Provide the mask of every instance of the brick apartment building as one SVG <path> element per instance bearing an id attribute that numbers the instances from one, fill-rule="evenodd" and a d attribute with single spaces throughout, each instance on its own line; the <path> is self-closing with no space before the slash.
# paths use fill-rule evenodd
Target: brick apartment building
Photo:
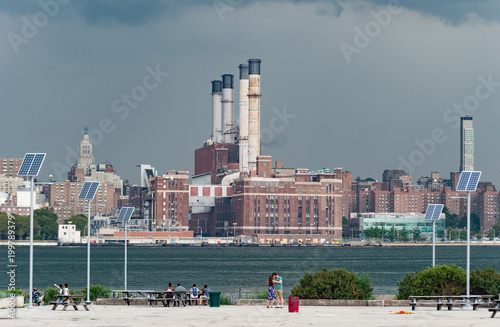
<path id="1" fill-rule="evenodd" d="M 49 185 L 49 194 L 48 198 L 49 202 L 49 210 L 57 214 L 59 224 L 65 223 L 63 221 L 72 217 L 72 216 L 82 214 L 87 216 L 88 212 L 88 207 L 87 200 L 81 200 L 77 198 L 83 186 L 84 182 L 67 182 L 57 182 Z M 119 190 L 116 194 L 114 184 L 100 184 L 95 196 L 92 201 L 91 210 L 91 215 L 109 215 L 112 213 L 112 209 L 116 207 L 119 195 Z M 100 205 L 104 205 L 104 207 L 98 206 Z"/>
<path id="2" fill-rule="evenodd" d="M 153 216 L 155 219 L 153 223 L 157 231 L 164 231 L 174 227 L 187 229 L 189 225 L 189 173 L 186 171 L 168 171 L 167 174 L 156 177 L 151 180 L 151 196 L 153 200 Z"/>
<path id="3" fill-rule="evenodd" d="M 17 174 L 24 158 L 7 158 L 3 157 L 5 158 L 0 158 L 0 175 L 4 175 L 6 177 L 17 177 Z"/>

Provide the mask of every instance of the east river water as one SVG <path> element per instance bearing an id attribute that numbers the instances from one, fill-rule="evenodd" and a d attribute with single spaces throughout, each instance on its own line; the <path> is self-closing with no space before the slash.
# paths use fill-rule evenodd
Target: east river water
<path id="1" fill-rule="evenodd" d="M 150 289 L 161 290 L 166 288 L 169 282 L 175 283 L 180 282 L 188 289 L 194 282 L 199 286 L 207 284 L 214 290 L 229 292 L 259 290 L 266 289 L 266 281 L 271 272 L 275 271 L 282 275 L 286 296 L 306 271 L 313 272 L 325 267 L 329 269 L 342 267 L 357 273 L 369 274 L 375 294 L 396 294 L 398 282 L 404 277 L 405 273 L 417 271 L 432 265 L 432 247 L 250 247 L 203 247 L 128 247 L 128 289 Z M 44 289 L 55 284 L 69 283 L 70 289 L 80 289 L 86 287 L 87 279 L 87 249 L 84 245 L 74 247 L 34 247 L 34 287 Z M 91 246 L 91 284 L 101 284 L 113 289 L 124 289 L 124 246 Z M 500 246 L 471 246 L 471 271 L 476 267 L 484 268 L 490 266 L 500 267 Z M 29 284 L 29 246 L 16 247 L 15 259 L 16 269 L 15 279 L 17 287 L 27 291 Z M 466 268 L 466 246 L 436 246 L 436 264 L 455 264 Z M 0 274 L 0 290 L 6 290 L 9 283 L 7 246 L 0 246 L 0 266 L 6 271 Z"/>

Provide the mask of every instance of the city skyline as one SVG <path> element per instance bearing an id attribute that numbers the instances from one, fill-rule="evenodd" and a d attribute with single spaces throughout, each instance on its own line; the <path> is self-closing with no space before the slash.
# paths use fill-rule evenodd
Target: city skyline
<path id="1" fill-rule="evenodd" d="M 414 181 L 437 170 L 444 177 L 449 171 L 457 171 L 460 161 L 459 117 L 468 114 L 474 117 L 475 151 L 475 169 L 483 171 L 483 180 L 499 184 L 498 166 L 499 156 L 494 150 L 498 113 L 500 71 L 495 65 L 499 47 L 491 41 L 500 29 L 496 20 L 500 7 L 492 1 L 478 4 L 458 0 L 453 8 L 442 1 L 417 3 L 401 1 L 401 6 L 389 6 L 383 1 L 282 1 L 220 2 L 224 7 L 192 0 L 182 4 L 166 1 L 150 1 L 142 7 L 136 2 L 69 3 L 47 0 L 42 5 L 35 2 L 4 3 L 0 5 L 0 14 L 5 37 L 0 42 L 2 53 L 4 115 L 13 121 L 2 129 L 2 157 L 22 157 L 27 152 L 47 152 L 47 158 L 39 178 L 45 181 L 50 173 L 62 182 L 75 161 L 84 126 L 89 126 L 89 135 L 94 138 L 94 154 L 97 162 L 110 161 L 122 178 L 139 183 L 138 164 L 152 164 L 160 174 L 173 169 L 194 171 L 194 151 L 211 137 L 211 82 L 224 74 L 238 75 L 238 65 L 253 57 L 262 58 L 262 154 L 284 161 L 286 167 L 318 169 L 341 167 L 357 176 L 379 179 L 385 169 L 408 169 Z M 400 167 L 405 160 L 410 167 Z"/>

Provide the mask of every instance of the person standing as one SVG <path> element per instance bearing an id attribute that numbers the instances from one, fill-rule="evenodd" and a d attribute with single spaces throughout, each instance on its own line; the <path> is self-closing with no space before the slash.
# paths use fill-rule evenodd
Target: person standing
<path id="1" fill-rule="evenodd" d="M 268 295 L 267 308 L 272 308 L 272 307 L 276 298 L 274 278 L 275 277 L 271 274 L 268 279 L 267 283 L 268 287 Z"/>
<path id="2" fill-rule="evenodd" d="M 275 272 L 273 272 L 275 286 L 276 298 L 276 308 L 283 308 L 284 303 L 283 296 L 283 290 L 282 277 L 280 276 Z M 280 304 L 280 298 L 281 300 L 281 307 Z"/>

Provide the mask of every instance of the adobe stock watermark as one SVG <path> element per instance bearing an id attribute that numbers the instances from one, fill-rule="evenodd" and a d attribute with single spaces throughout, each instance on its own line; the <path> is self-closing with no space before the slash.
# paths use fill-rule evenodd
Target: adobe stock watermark
<path id="1" fill-rule="evenodd" d="M 17 267 L 16 260 L 16 254 L 14 240 L 15 242 L 15 231 L 16 225 L 15 218 L 12 214 L 8 213 L 7 228 L 7 237 L 8 241 L 7 254 L 7 273 L 9 280 L 7 290 L 13 292 L 9 294 L 8 303 L 7 314 L 7 318 L 16 318 L 16 301 L 14 292 L 16 288 L 16 271 Z"/>
<path id="2" fill-rule="evenodd" d="M 372 40 L 380 35 L 383 29 L 387 27 L 392 21 L 392 16 L 400 14 L 403 10 L 401 7 L 401 2 L 398 0 L 390 0 L 387 5 L 386 9 L 379 10 L 378 12 L 371 9 L 370 14 L 373 18 L 373 20 L 368 21 L 365 25 L 363 29 L 357 26 L 354 27 L 353 45 L 346 42 L 341 42 L 339 46 L 348 64 L 352 62 L 352 56 L 360 54 L 363 49 L 370 45 Z"/>
<path id="3" fill-rule="evenodd" d="M 19 53 L 20 46 L 24 44 L 28 44 L 30 40 L 37 36 L 40 29 L 44 27 L 49 23 L 50 19 L 55 17 L 60 11 L 61 6 L 68 4 L 71 0 L 39 0 L 37 3 L 41 9 L 30 17 L 24 16 L 20 19 L 23 23 L 20 33 L 8 32 L 7 37 L 15 54 Z"/>
<path id="4" fill-rule="evenodd" d="M 269 127 L 265 127 L 261 128 L 261 147 L 264 148 L 268 145 L 275 139 L 276 135 L 284 131 L 285 129 L 297 116 L 296 114 L 287 113 L 287 109 L 285 105 L 281 111 L 275 108 L 272 109 L 273 117 L 269 121 Z"/>
<path id="5" fill-rule="evenodd" d="M 478 83 L 474 90 L 474 93 L 465 97 L 461 104 L 453 104 L 453 109 L 447 109 L 443 114 L 443 119 L 445 123 L 455 123 L 451 126 L 454 131 L 460 127 L 460 117 L 464 116 L 477 111 L 480 107 L 480 102 L 488 99 L 496 90 L 500 86 L 500 82 L 494 81 L 491 73 L 486 77 L 481 75 L 477 77 Z M 415 171 L 416 167 L 420 166 L 424 163 L 426 159 L 434 154 L 439 144 L 444 143 L 448 138 L 448 136 L 443 128 L 438 127 L 432 131 L 430 137 L 421 140 L 417 139 L 414 142 L 418 148 L 409 153 L 408 157 L 398 156 L 399 164 L 398 169 L 408 171 L 410 175 Z"/>
<path id="6" fill-rule="evenodd" d="M 214 8 L 214 9 L 218 16 L 220 21 L 223 22 L 225 18 L 224 16 L 228 13 L 230 13 L 234 11 L 236 7 L 240 6 L 243 2 L 243 0 L 214 0 L 212 4 Z"/>
<path id="7" fill-rule="evenodd" d="M 142 79 L 142 82 L 135 86 L 127 93 L 123 93 L 111 102 L 110 107 L 110 111 L 115 114 L 114 118 L 122 121 L 128 118 L 132 110 L 138 108 L 140 103 L 146 100 L 148 94 L 159 86 L 170 73 L 161 71 L 159 64 L 154 67 L 145 66 L 146 74 Z M 89 129 L 88 134 L 94 147 L 98 146 L 103 142 L 105 135 L 112 133 L 117 128 L 112 118 L 105 117 L 100 120 L 97 128 Z M 74 148 L 68 145 L 66 147 L 65 165 L 54 160 L 51 165 L 57 180 L 66 180 L 63 174 L 66 174 L 77 160 L 78 156 L 78 147 Z"/>

